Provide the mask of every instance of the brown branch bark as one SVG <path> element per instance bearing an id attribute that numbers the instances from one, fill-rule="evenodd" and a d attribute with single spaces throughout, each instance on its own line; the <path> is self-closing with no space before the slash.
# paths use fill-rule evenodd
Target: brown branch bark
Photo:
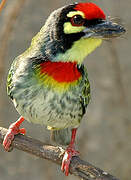
<path id="1" fill-rule="evenodd" d="M 18 134 L 20 135 L 17 135 L 12 143 L 12 148 L 16 148 L 41 158 L 49 160 L 59 165 L 61 165 L 62 158 L 64 153 L 64 149 L 61 147 L 49 145 L 46 144 L 30 137 L 29 137 L 22 135 Z M 104 171 L 85 161 L 82 160 L 78 157 L 73 157 L 70 167 L 70 173 L 84 180 L 119 180 L 116 178 Z M 6 133 L 7 133 L 7 129 L 0 127 L 0 143 L 2 144 L 3 139 Z"/>

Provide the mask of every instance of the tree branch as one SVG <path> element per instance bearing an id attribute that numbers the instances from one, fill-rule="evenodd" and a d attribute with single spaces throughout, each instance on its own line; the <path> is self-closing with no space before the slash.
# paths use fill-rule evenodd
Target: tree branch
<path id="1" fill-rule="evenodd" d="M 0 4 L 0 13 L 3 8 L 6 2 L 6 0 L 2 0 Z"/>
<path id="2" fill-rule="evenodd" d="M 12 149 L 15 148 L 26 152 L 41 158 L 49 160 L 57 164 L 61 165 L 62 158 L 64 153 L 64 149 L 61 147 L 49 145 L 46 144 L 30 137 L 28 137 L 24 135 L 18 134 L 20 135 L 17 135 L 12 143 Z M 78 157 L 73 157 L 70 166 L 70 173 L 75 175 L 84 180 L 118 180 L 118 179 L 109 174 L 102 170 L 94 166 L 89 163 L 82 160 Z M 2 145 L 3 139 L 4 137 L 7 132 L 7 129 L 0 127 L 0 142 Z"/>

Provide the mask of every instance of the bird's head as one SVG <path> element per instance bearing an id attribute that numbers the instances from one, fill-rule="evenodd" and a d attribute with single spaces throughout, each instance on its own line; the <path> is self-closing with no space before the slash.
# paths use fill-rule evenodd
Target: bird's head
<path id="1" fill-rule="evenodd" d="M 84 61 L 82 60 L 97 47 L 100 46 L 103 39 L 111 38 L 119 36 L 125 32 L 125 30 L 122 26 L 112 22 L 106 19 L 106 16 L 102 10 L 98 6 L 93 3 L 88 2 L 86 3 L 77 3 L 63 7 L 54 11 L 49 17 L 39 33 L 38 34 L 33 41 L 39 42 L 40 48 L 42 53 L 48 57 L 49 57 L 51 61 L 71 61 L 71 62 L 75 61 L 80 64 Z"/>

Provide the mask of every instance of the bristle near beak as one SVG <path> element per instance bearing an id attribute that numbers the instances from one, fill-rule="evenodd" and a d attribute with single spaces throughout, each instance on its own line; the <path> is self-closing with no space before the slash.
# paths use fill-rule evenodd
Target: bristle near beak
<path id="1" fill-rule="evenodd" d="M 118 24 L 111 21 L 105 20 L 101 20 L 101 23 L 97 24 L 93 26 L 88 27 L 83 31 L 85 34 L 84 38 L 95 37 L 95 38 L 108 39 L 121 36 L 121 35 L 125 33 L 126 31 L 124 27 Z"/>

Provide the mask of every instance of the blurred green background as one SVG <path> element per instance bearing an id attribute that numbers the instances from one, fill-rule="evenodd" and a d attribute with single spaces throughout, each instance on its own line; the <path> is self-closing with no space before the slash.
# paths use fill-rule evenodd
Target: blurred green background
<path id="1" fill-rule="evenodd" d="M 79 150 L 83 159 L 88 161 L 114 175 L 122 180 L 131 180 L 131 98 L 131 29 L 131 4 L 130 0 L 122 1 L 124 0 L 91 0 L 102 8 L 108 16 L 115 17 L 115 20 L 123 24 L 127 28 L 127 33 L 122 37 L 109 42 L 103 42 L 102 46 L 96 50 L 93 54 L 89 55 L 85 61 L 86 66 L 88 70 L 91 87 L 91 92 L 92 98 L 85 116 L 78 131 L 77 138 L 77 142 Z M 76 1 L 64 0 L 15 0 L 9 1 L 7 0 L 6 5 L 0 15 L 0 126 L 7 127 L 19 117 L 14 107 L 6 94 L 6 80 L 7 74 L 13 59 L 24 51 L 28 47 L 33 36 L 40 30 L 49 14 L 55 9 L 64 5 Z M 42 160 L 40 159 L 25 153 L 14 149 L 12 153 L 6 153 L 0 144 L 0 179 L 3 180 L 36 180 L 34 179 L 42 180 L 49 179 L 47 180 L 62 179 L 74 180 L 77 178 L 71 175 L 67 178 L 60 170 L 60 167 L 46 160 Z M 27 135 L 37 138 L 45 142 L 49 143 L 49 132 L 43 127 L 25 122 L 22 124 L 27 130 Z"/>

